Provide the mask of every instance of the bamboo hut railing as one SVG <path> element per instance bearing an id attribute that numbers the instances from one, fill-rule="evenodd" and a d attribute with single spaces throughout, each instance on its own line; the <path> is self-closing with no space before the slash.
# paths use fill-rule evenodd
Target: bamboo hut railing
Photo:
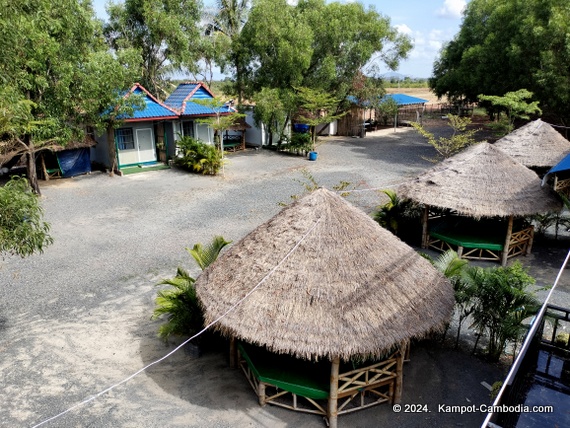
<path id="1" fill-rule="evenodd" d="M 422 220 L 423 225 L 422 238 L 422 247 L 444 252 L 448 250 L 455 250 L 460 258 L 477 260 L 498 261 L 505 265 L 507 260 L 513 257 L 521 255 L 527 255 L 531 253 L 534 236 L 534 227 L 530 226 L 517 231 L 512 231 L 513 219 L 509 219 L 506 238 L 500 248 L 496 242 L 490 242 L 486 246 L 484 242 L 480 242 L 472 247 L 462 245 L 458 240 L 451 237 L 448 239 L 440 233 L 435 233 L 429 226 L 429 222 L 439 219 L 445 221 L 445 216 L 440 210 L 433 210 L 425 208 Z M 470 231 L 476 236 L 476 232 Z M 454 218 L 451 214 L 449 218 Z M 462 232 L 462 230 L 457 230 L 457 232 Z"/>
<path id="2" fill-rule="evenodd" d="M 400 398 L 404 357 L 407 353 L 407 346 L 391 354 L 386 360 L 339 374 L 338 393 L 338 415 L 343 414 L 373 406 L 386 402 L 398 402 Z M 296 411 L 327 416 L 327 405 L 326 400 L 313 399 L 283 389 L 259 379 L 246 359 L 238 352 L 239 365 L 258 397 L 260 405 L 270 404 Z"/>

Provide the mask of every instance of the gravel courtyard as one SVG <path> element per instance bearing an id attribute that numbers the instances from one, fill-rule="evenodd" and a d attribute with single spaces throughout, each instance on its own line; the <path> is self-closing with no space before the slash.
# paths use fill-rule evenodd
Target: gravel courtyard
<path id="1" fill-rule="evenodd" d="M 173 276 L 178 265 L 199 273 L 184 248 L 220 235 L 235 242 L 279 211 L 279 204 L 303 192 L 303 168 L 321 185 L 329 188 L 345 180 L 361 190 L 391 187 L 431 166 L 423 157 L 433 157 L 433 150 L 409 128 L 396 131 L 379 131 L 363 139 L 330 137 L 318 148 L 318 162 L 309 162 L 303 157 L 282 155 L 262 149 L 229 155 L 224 177 L 205 177 L 171 169 L 111 178 L 101 173 L 45 183 L 42 188 L 46 220 L 51 224 L 55 242 L 42 254 L 23 259 L 8 257 L 0 261 L 0 427 L 31 427 L 89 398 L 173 350 L 175 344 L 165 344 L 155 335 L 159 323 L 150 320 L 159 279 Z M 212 352 L 195 359 L 181 351 L 122 385 L 42 426 L 53 427 L 324 427 L 322 418 L 268 406 L 260 408 L 247 381 L 239 371 L 229 369 L 225 354 Z M 437 413 L 437 404 L 454 405 L 488 403 L 488 391 L 480 382 L 492 383 L 503 378 L 502 371 L 464 353 L 422 345 L 412 350 L 411 361 L 405 368 L 403 403 L 430 405 L 431 414 L 394 414 L 388 404 L 340 417 L 341 427 L 407 426 L 478 426 L 485 416 L 481 414 L 462 415 Z M 529 257 L 528 261 L 548 260 L 546 268 L 535 267 L 533 273 L 547 284 L 551 283 L 564 255 L 561 248 Z M 357 191 L 348 199 L 368 212 L 383 199 L 376 191 Z"/>

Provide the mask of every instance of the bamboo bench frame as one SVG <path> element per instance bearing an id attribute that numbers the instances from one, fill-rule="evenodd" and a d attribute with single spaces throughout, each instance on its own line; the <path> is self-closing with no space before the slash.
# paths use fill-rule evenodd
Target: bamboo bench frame
<path id="1" fill-rule="evenodd" d="M 403 360 L 408 354 L 409 346 L 404 349 L 395 351 L 387 359 L 339 374 L 338 383 L 338 415 L 348 413 L 387 402 L 395 403 L 399 400 L 398 391 L 401 387 L 402 366 Z M 296 411 L 301 412 L 327 416 L 327 404 L 328 394 L 319 398 L 311 398 L 289 390 L 284 387 L 275 385 L 263 379 L 251 358 L 247 354 L 243 346 L 237 345 L 237 360 L 248 381 L 258 397 L 260 405 L 270 404 Z"/>
<path id="2" fill-rule="evenodd" d="M 492 242 L 498 240 L 494 239 L 486 243 L 477 232 L 472 230 L 459 236 L 453 236 L 453 233 L 448 231 L 435 229 L 428 230 L 424 238 L 422 247 L 427 248 L 431 248 L 440 252 L 444 252 L 450 249 L 455 250 L 460 258 L 475 260 L 498 261 L 505 265 L 506 261 L 511 258 L 517 256 L 530 254 L 534 238 L 534 228 L 532 225 L 517 231 L 512 231 L 513 218 L 509 220 L 506 236 L 502 243 Z M 428 211 L 427 218 L 432 220 L 439 219 L 440 226 L 445 224 L 445 217 L 441 213 Z M 472 239 L 469 238 L 469 233 L 472 233 Z M 458 219 L 459 224 L 458 228 L 462 228 Z M 484 227 L 482 230 L 488 232 Z M 450 219 L 455 217 L 451 215 Z M 505 245 L 507 249 L 505 252 Z"/>

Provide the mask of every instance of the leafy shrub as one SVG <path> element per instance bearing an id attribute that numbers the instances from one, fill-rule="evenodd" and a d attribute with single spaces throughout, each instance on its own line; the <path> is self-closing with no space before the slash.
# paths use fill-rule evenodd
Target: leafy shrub
<path id="1" fill-rule="evenodd" d="M 22 257 L 28 256 L 36 252 L 43 252 L 44 247 L 52 243 L 54 239 L 49 235 L 50 225 L 42 220 L 43 212 L 38 196 L 33 193 L 28 181 L 24 178 L 14 177 L 0 188 L 0 257 L 4 254 L 18 255 Z"/>
<path id="2" fill-rule="evenodd" d="M 195 279 L 185 270 L 179 267 L 175 277 L 162 280 L 158 285 L 168 285 L 172 287 L 159 291 L 155 302 L 156 306 L 151 319 L 161 319 L 166 318 L 166 322 L 159 327 L 158 336 L 167 341 L 171 335 L 193 335 L 202 330 L 204 325 L 203 312 L 197 297 L 194 285 Z M 203 270 L 216 260 L 222 249 L 232 241 L 226 241 L 222 236 L 215 236 L 211 242 L 205 247 L 199 243 L 195 244 L 192 249 L 186 247 L 187 251 L 199 267 Z"/>
<path id="3" fill-rule="evenodd" d="M 418 204 L 410 200 L 402 199 L 391 189 L 381 191 L 390 199 L 384 205 L 380 205 L 373 214 L 373 218 L 383 227 L 391 232 L 406 242 L 412 242 L 421 236 L 421 209 Z"/>
<path id="4" fill-rule="evenodd" d="M 218 173 L 222 166 L 223 161 L 221 153 L 212 145 L 207 144 L 190 137 L 182 137 L 177 143 L 180 151 L 180 155 L 174 162 L 179 166 L 194 172 L 200 172 L 204 174 L 215 175 Z"/>
<path id="5" fill-rule="evenodd" d="M 304 151 L 310 151 L 311 147 L 311 135 L 308 133 L 292 133 L 291 140 L 289 144 L 289 148 L 293 150 Z"/>

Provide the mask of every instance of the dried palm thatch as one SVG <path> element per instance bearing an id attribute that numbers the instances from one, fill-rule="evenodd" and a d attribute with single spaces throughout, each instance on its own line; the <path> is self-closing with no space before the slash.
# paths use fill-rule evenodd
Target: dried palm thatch
<path id="1" fill-rule="evenodd" d="M 454 302 L 453 290 L 445 278 L 411 248 L 382 228 L 365 214 L 334 193 L 321 188 L 305 196 L 253 231 L 224 254 L 200 276 L 196 284 L 197 293 L 204 307 L 206 323 L 212 322 L 261 282 L 256 290 L 216 325 L 225 334 L 268 348 L 272 351 L 310 359 L 375 355 L 380 357 L 394 346 L 441 328 L 450 316 Z"/>
<path id="2" fill-rule="evenodd" d="M 68 142 L 64 145 L 54 144 L 48 147 L 52 152 L 60 152 L 60 151 L 76 149 L 81 148 L 89 148 L 98 144 L 90 135 L 86 135 L 82 140 L 73 140 Z"/>
<path id="3" fill-rule="evenodd" d="M 555 165 L 566 155 L 570 152 L 570 142 L 567 140 L 549 124 L 539 119 L 530 122 L 505 136 L 495 143 L 495 147 L 497 147 L 517 161 L 528 167 L 551 167 Z"/>
<path id="4" fill-rule="evenodd" d="M 479 143 L 438 164 L 411 181 L 404 184 L 398 190 L 401 196 L 425 205 L 454 210 L 461 214 L 476 218 L 500 216 L 522 216 L 559 210 L 562 204 L 550 188 L 541 187 L 541 182 L 536 173 L 517 162 L 497 148 L 487 143 Z"/>

